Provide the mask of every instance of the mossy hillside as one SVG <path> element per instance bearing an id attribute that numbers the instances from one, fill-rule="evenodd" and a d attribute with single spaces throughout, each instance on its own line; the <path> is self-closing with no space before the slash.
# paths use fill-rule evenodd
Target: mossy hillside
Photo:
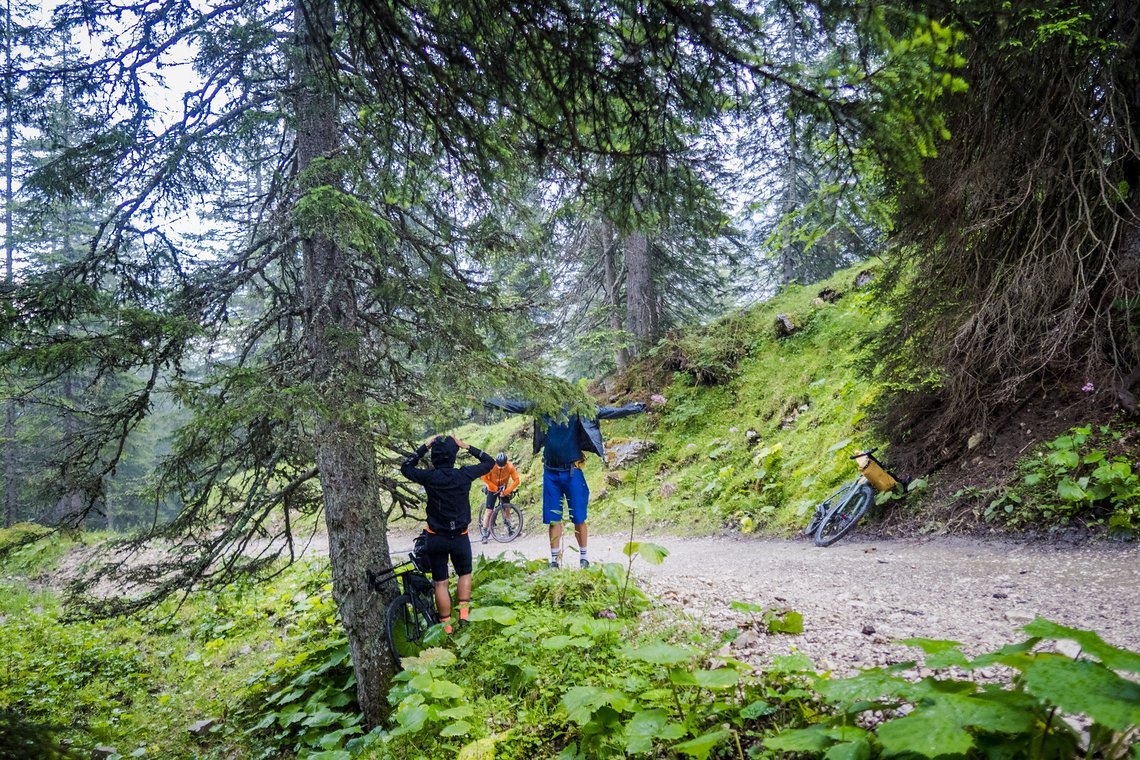
<path id="1" fill-rule="evenodd" d="M 608 522 L 625 520 L 633 493 L 649 495 L 639 502 L 647 520 L 667 528 L 701 531 L 722 528 L 788 533 L 803 523 L 811 507 L 856 473 L 849 456 L 857 449 L 879 445 L 865 419 L 880 395 L 881 386 L 862 369 L 866 355 L 863 339 L 882 325 L 886 316 L 869 291 L 853 287 L 859 269 L 848 269 L 812 287 L 793 286 L 771 300 L 662 345 L 633 371 L 640 374 L 628 382 L 639 396 L 660 392 L 668 401 L 647 419 L 633 418 L 606 423 L 607 440 L 614 445 L 631 438 L 650 437 L 659 448 L 643 462 L 611 474 L 604 498 L 596 500 L 595 515 Z M 776 337 L 776 314 L 787 314 L 799 328 L 789 337 Z M 662 387 L 641 384 L 672 364 L 681 366 Z M 826 287 L 842 294 L 833 304 L 817 297 Z"/>
<path id="2" fill-rule="evenodd" d="M 865 419 L 881 393 L 880 385 L 862 369 L 866 355 L 864 339 L 884 323 L 885 315 L 868 290 L 855 288 L 854 279 L 863 268 L 852 268 L 812 287 L 790 287 L 771 300 L 660 344 L 650 355 L 615 382 L 615 394 L 597 399 L 601 405 L 665 395 L 665 405 L 649 414 L 602 422 L 604 437 L 610 450 L 631 439 L 652 439 L 658 449 L 639 463 L 607 470 L 596 457 L 588 457 L 584 472 L 591 490 L 591 523 L 600 530 L 627 526 L 632 507 L 641 526 L 700 532 L 724 529 L 789 533 L 804 522 L 811 507 L 856 473 L 850 456 L 855 450 L 879 445 Z M 515 414 L 487 425 L 471 424 L 455 430 L 457 435 L 490 452 L 508 451 L 524 480 L 515 501 L 538 508 L 541 502 L 542 460 L 531 455 L 531 418 Z M 798 328 L 790 337 L 776 337 L 776 314 L 788 315 Z M 842 295 L 833 304 L 817 297 L 826 288 Z M 472 507 L 480 507 L 483 495 L 473 488 Z"/>

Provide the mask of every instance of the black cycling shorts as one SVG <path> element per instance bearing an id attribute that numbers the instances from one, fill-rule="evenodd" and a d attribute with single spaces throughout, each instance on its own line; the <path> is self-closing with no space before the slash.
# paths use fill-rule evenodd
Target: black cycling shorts
<path id="1" fill-rule="evenodd" d="M 433 581 L 444 581 L 449 578 L 448 559 L 454 567 L 458 577 L 472 573 L 472 553 L 470 539 L 466 533 L 452 536 L 429 533 L 425 532 L 425 551 L 430 563 Z"/>

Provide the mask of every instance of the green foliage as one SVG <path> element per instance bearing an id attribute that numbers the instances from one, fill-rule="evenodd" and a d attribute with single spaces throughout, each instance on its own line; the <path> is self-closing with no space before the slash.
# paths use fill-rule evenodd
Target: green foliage
<path id="1" fill-rule="evenodd" d="M 860 270 L 848 269 L 813 288 L 791 287 L 769 301 L 680 340 L 676 345 L 710 343 L 718 346 L 726 333 L 734 345 L 751 345 L 748 351 L 732 355 L 733 369 L 718 385 L 701 384 L 692 369 L 681 369 L 678 356 L 667 343 L 633 371 L 642 375 L 672 377 L 667 386 L 648 389 L 667 398 L 666 404 L 649 416 L 606 422 L 606 438 L 651 438 L 658 447 L 640 467 L 642 472 L 655 472 L 660 491 L 649 496 L 650 509 L 639 515 L 675 529 L 789 532 L 802 526 L 814 505 L 856 474 L 849 457 L 852 449 L 878 445 L 866 422 L 882 394 L 878 380 L 864 371 L 864 337 L 886 318 L 868 291 L 851 285 Z M 630 486 L 604 482 L 587 467 L 592 492 L 606 491 L 606 498 L 592 502 L 592 515 L 616 523 Z M 771 329 L 776 313 L 792 313 L 801 328 L 792 335 L 778 340 Z M 842 294 L 834 303 L 815 299 L 822 287 Z M 645 489 L 645 478 L 633 486 Z M 683 357 L 701 354 L 689 350 Z"/>
<path id="2" fill-rule="evenodd" d="M 397 757 L 413 757 L 426 741 L 440 755 L 477 757 L 481 751 L 498 758 L 554 757 L 583 758 L 670 753 L 702 759 L 736 742 L 749 743 L 770 725 L 799 721 L 809 694 L 789 688 L 789 676 L 754 677 L 746 665 L 729 659 L 710 660 L 710 643 L 686 627 L 661 628 L 654 613 L 622 612 L 618 602 L 626 570 L 617 563 L 578 572 L 528 572 L 525 564 L 498 560 L 479 563 L 470 625 L 460 628 L 442 649 L 432 649 L 409 661 L 389 696 L 395 706 L 392 724 L 361 741 Z M 627 554 L 664 559 L 665 549 L 643 542 L 627 546 Z"/>
<path id="3" fill-rule="evenodd" d="M 1000 520 L 1014 526 L 1040 522 L 1050 526 L 1064 526 L 1079 520 L 1090 523 L 1106 523 L 1110 531 L 1132 536 L 1140 531 L 1140 474 L 1126 444 L 1126 435 L 1105 424 L 1095 429 L 1089 426 L 1077 427 L 1037 448 L 1031 455 L 1020 463 L 1021 479 L 992 500 L 983 513 L 988 521 Z"/>
<path id="4" fill-rule="evenodd" d="M 909 663 L 887 669 L 875 668 L 848 679 L 819 678 L 815 686 L 835 710 L 829 717 L 808 728 L 794 729 L 764 740 L 765 749 L 802 752 L 814 757 L 923 757 L 1008 758 L 1124 757 L 1140 724 L 1140 688 L 1133 679 L 1140 670 L 1140 654 L 1107 645 L 1095 633 L 1061 626 L 1039 618 L 1023 629 L 1034 638 L 970 660 L 953 641 L 917 639 L 904 642 L 925 650 L 927 667 L 943 670 L 951 666 L 969 671 L 998 664 L 1017 674 L 1008 684 L 977 684 L 942 674 L 913 681 L 904 676 Z M 1041 641 L 1073 640 L 1083 648 L 1076 659 L 1036 648 Z M 855 725 L 867 725 L 859 716 L 879 710 L 891 716 L 868 731 Z M 1071 726 L 1087 720 L 1093 725 L 1084 736 Z"/>

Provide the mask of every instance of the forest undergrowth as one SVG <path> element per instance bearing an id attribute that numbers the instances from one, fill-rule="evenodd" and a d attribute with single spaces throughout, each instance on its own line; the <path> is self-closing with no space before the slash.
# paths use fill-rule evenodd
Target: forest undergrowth
<path id="1" fill-rule="evenodd" d="M 310 560 L 292 566 L 268 586 L 232 584 L 130 619 L 87 621 L 69 618 L 54 591 L 26 592 L 28 578 L 49 578 L 69 542 L 59 541 L 57 554 L 8 554 L 0 587 L 0 757 L 72 757 L 325 758 L 584 758 L 653 756 L 681 758 L 890 757 L 1039 757 L 1129 757 L 1140 725 L 1140 654 L 1108 645 L 1094 633 L 1037 620 L 1025 627 L 1026 639 L 975 657 L 965 655 L 952 640 L 911 639 L 915 660 L 836 679 L 800 653 L 778 657 L 761 670 L 732 658 L 730 642 L 743 634 L 774 637 L 801 631 L 805 621 L 794 611 L 735 601 L 741 623 L 725 632 L 709 630 L 655 603 L 628 573 L 633 563 L 669 561 L 667 550 L 639 541 L 626 546 L 627 563 L 599 565 L 584 571 L 547 571 L 543 561 L 479 560 L 471 622 L 449 637 L 436 626 L 418 657 L 406 658 L 388 697 L 390 715 L 386 724 L 368 731 L 356 703 L 347 643 L 332 600 L 326 560 Z M 1005 679 L 975 683 L 971 671 L 998 667 Z M 4 530 L 0 543 L 18 538 Z"/>

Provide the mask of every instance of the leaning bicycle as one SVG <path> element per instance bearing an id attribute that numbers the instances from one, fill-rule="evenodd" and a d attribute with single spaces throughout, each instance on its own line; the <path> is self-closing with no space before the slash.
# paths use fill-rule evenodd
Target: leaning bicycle
<path id="1" fill-rule="evenodd" d="M 859 452 L 851 457 L 861 472 L 859 476 L 816 506 L 812 519 L 803 533 L 813 536 L 816 545 L 822 547 L 830 546 L 850 532 L 867 511 L 874 500 L 877 492 L 891 491 L 901 483 L 905 488 L 907 481 L 898 479 L 888 471 L 882 463 L 874 457 L 875 449 Z"/>
<path id="2" fill-rule="evenodd" d="M 425 557 L 420 552 L 409 553 L 409 560 L 381 571 L 367 570 L 367 579 L 369 587 L 381 594 L 389 584 L 396 581 L 400 584 L 402 592 L 388 605 L 385 616 L 385 634 L 392 657 L 398 662 L 403 658 L 417 656 L 426 646 L 424 642 L 428 630 L 440 621 L 436 611 L 433 587 Z"/>

